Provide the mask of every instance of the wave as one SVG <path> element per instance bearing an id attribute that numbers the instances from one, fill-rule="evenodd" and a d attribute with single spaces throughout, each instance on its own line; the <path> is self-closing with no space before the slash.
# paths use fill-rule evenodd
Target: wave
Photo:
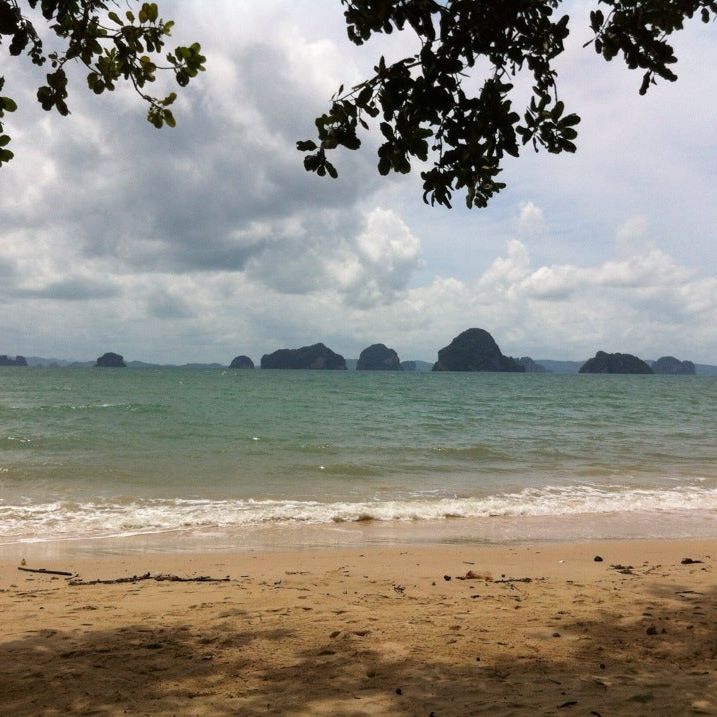
<path id="1" fill-rule="evenodd" d="M 60 413 L 78 411 L 90 411 L 112 409 L 137 413 L 156 413 L 167 412 L 167 406 L 157 403 L 141 403 L 131 402 L 113 403 L 103 402 L 101 403 L 81 403 L 77 404 L 69 403 L 46 404 L 36 405 L 14 405 L 3 407 L 5 410 L 22 412 L 26 413 L 43 412 Z"/>
<path id="2" fill-rule="evenodd" d="M 99 403 L 97 404 L 51 404 L 38 406 L 37 409 L 41 411 L 62 411 L 69 410 L 73 411 L 80 410 L 89 410 L 113 408 L 127 409 L 131 409 L 133 404 L 119 403 Z"/>
<path id="3" fill-rule="evenodd" d="M 461 518 L 526 517 L 619 513 L 675 513 L 688 511 L 717 512 L 717 490 L 691 486 L 665 490 L 609 489 L 584 486 L 548 486 L 484 497 L 442 497 L 427 495 L 403 499 L 350 502 L 330 502 L 287 500 L 121 499 L 90 502 L 59 502 L 13 505 L 0 502 L 0 543 L 49 541 L 68 538 L 113 537 L 210 528 L 226 529 L 265 525 L 324 524 L 372 521 L 423 521 Z"/>
<path id="4" fill-rule="evenodd" d="M 504 459 L 509 459 L 512 457 L 504 451 L 499 450 L 493 447 L 484 445 L 476 445 L 472 446 L 438 446 L 431 448 L 431 452 L 443 456 L 469 460 L 487 458 Z"/>

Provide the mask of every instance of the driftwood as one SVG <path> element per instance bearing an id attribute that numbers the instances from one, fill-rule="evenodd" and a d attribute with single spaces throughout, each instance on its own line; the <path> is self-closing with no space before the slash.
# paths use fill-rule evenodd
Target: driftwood
<path id="1" fill-rule="evenodd" d="M 75 573 L 65 571 L 53 570 L 42 568 L 36 569 L 24 567 L 18 567 L 18 570 L 28 572 L 44 574 L 66 576 L 73 576 Z"/>
<path id="2" fill-rule="evenodd" d="M 501 579 L 493 581 L 495 583 L 502 583 L 506 584 L 519 583 L 531 583 L 533 579 L 529 577 L 525 577 L 523 578 L 513 578 Z"/>
<path id="3" fill-rule="evenodd" d="M 103 579 L 87 580 L 77 579 L 69 580 L 68 584 L 72 586 L 106 585 L 115 584 L 134 583 L 147 580 L 175 582 L 226 582 L 230 581 L 230 577 L 216 578 L 208 576 L 188 577 L 182 577 L 171 574 L 152 574 L 148 572 L 142 575 L 137 575 L 112 579 Z"/>
<path id="4" fill-rule="evenodd" d="M 465 575 L 460 576 L 456 576 L 456 580 L 476 580 L 493 581 L 491 574 L 487 573 L 477 573 L 472 570 L 468 570 Z"/>

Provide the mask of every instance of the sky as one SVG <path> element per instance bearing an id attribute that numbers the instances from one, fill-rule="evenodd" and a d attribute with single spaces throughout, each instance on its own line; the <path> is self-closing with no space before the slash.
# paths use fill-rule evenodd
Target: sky
<path id="1" fill-rule="evenodd" d="M 0 353 L 87 360 L 112 350 L 131 360 L 171 363 L 226 362 L 243 353 L 258 361 L 263 353 L 320 342 L 351 359 L 372 343 L 384 342 L 405 359 L 435 360 L 437 351 L 467 327 L 486 328 L 507 355 L 582 360 L 600 350 L 626 352 L 653 359 L 668 354 L 702 363 L 717 363 L 717 204 L 715 200 L 717 88 L 715 27 L 693 20 L 675 40 L 677 83 L 662 82 L 639 97 L 640 76 L 617 59 L 608 64 L 587 47 L 589 2 L 568 2 L 571 33 L 558 63 L 560 99 L 581 117 L 576 155 L 525 152 L 505 164 L 502 180 L 509 185 L 483 209 L 468 210 L 457 193 L 452 210 L 424 205 L 419 174 L 385 178 L 376 173 L 377 136 L 365 135 L 362 150 L 335 155 L 338 181 L 305 173 L 295 141 L 314 137 L 313 119 L 324 111 L 340 83 L 349 86 L 367 77 L 380 54 L 396 59 L 414 50 L 417 42 L 409 30 L 356 47 L 348 41 L 339 0 L 174 0 L 161 0 L 161 14 L 176 21 L 172 45 L 200 41 L 208 70 L 181 91 L 175 107 L 176 129 L 157 130 L 145 121 L 145 107 L 130 90 L 95 96 L 88 92 L 79 66 L 72 75 L 69 118 L 42 111 L 34 98 L 43 71 L 13 58 L 3 59 L 4 93 L 16 99 L 20 109 L 5 120 L 16 159 L 0 169 Z M 159 84 L 157 95 L 173 87 Z"/>

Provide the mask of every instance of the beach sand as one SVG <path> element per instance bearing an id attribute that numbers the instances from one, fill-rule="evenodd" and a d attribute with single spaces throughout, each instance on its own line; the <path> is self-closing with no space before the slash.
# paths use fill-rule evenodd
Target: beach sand
<path id="1" fill-rule="evenodd" d="M 20 571 L 14 556 L 0 560 L 0 715 L 67 715 L 410 715 L 444 717 L 463 715 L 668 715 L 717 714 L 717 539 L 608 541 L 506 545 L 372 546 L 355 548 L 197 553 L 156 553 L 40 559 L 28 553 L 26 567 L 67 570 L 87 581 L 153 573 L 231 578 L 223 582 L 180 582 L 145 580 L 133 583 L 70 585 L 65 577 Z"/>

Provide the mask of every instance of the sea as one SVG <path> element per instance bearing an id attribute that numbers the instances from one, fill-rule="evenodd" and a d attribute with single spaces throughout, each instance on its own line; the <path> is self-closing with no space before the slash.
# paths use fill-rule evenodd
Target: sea
<path id="1" fill-rule="evenodd" d="M 505 542 L 621 538 L 717 536 L 717 376 L 658 376 L 126 368 L 0 368 L 0 552 L 22 545 L 66 546 L 75 543 L 103 550 L 223 550 L 425 542 Z"/>

